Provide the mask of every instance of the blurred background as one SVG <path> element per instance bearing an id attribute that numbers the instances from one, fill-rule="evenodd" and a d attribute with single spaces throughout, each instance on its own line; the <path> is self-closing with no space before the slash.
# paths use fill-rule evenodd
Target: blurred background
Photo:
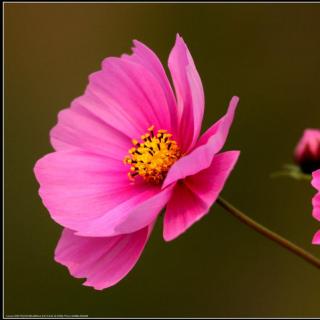
<path id="1" fill-rule="evenodd" d="M 144 42 L 157 53 L 165 65 L 177 31 L 181 34 L 188 45 L 202 79 L 206 98 L 204 130 L 225 113 L 230 98 L 234 95 L 240 96 L 240 105 L 225 149 L 241 149 L 241 157 L 223 192 L 223 197 L 255 219 L 319 256 L 319 247 L 311 246 L 311 239 L 320 224 L 311 217 L 311 199 L 315 192 L 308 182 L 285 178 L 271 179 L 269 174 L 280 169 L 283 164 L 292 162 L 293 149 L 305 128 L 320 127 L 319 87 L 320 79 L 320 4 L 109 4 L 105 3 L 53 4 L 16 4 L 4 3 L 5 132 L 5 314 L 88 315 L 94 317 L 167 317 L 265 317 L 280 316 L 285 317 L 320 316 L 320 271 L 241 224 L 217 205 L 213 206 L 210 213 L 177 240 L 166 244 L 162 238 L 162 222 L 160 218 L 141 259 L 131 273 L 116 286 L 100 292 L 81 285 L 82 280 L 71 278 L 66 268 L 54 262 L 53 253 L 62 228 L 51 220 L 37 193 L 38 185 L 33 174 L 33 167 L 37 159 L 51 151 L 48 134 L 56 122 L 58 111 L 68 106 L 71 100 L 83 93 L 89 74 L 98 69 L 103 58 L 129 53 L 134 38 Z"/>

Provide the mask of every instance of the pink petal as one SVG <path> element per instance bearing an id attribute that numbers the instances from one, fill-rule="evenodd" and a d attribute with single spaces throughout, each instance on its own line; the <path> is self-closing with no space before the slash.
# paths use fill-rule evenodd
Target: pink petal
<path id="1" fill-rule="evenodd" d="M 233 97 L 229 105 L 226 115 L 222 118 L 213 126 L 200 138 L 196 148 L 188 154 L 181 158 L 171 167 L 163 184 L 163 188 L 180 179 L 196 174 L 196 173 L 209 167 L 215 154 L 221 150 L 225 142 L 234 117 L 235 110 L 239 99 L 237 97 Z"/>
<path id="2" fill-rule="evenodd" d="M 152 50 L 142 43 L 136 40 L 133 40 L 134 46 L 132 49 L 133 53 L 132 55 L 122 55 L 123 59 L 140 64 L 153 74 L 157 79 L 162 88 L 166 98 L 170 113 L 171 119 L 171 133 L 176 135 L 176 131 L 178 123 L 177 112 L 177 107 L 175 97 L 172 90 L 170 83 L 163 67 L 158 57 Z"/>
<path id="3" fill-rule="evenodd" d="M 320 221 L 320 169 L 312 173 L 312 183 L 311 181 L 312 186 L 316 188 L 318 191 L 318 193 L 314 196 L 312 200 L 313 208 L 313 213 L 312 213 L 314 218 Z M 318 231 L 317 231 L 313 238 L 312 243 L 315 244 L 320 245 L 320 230 Z"/>
<path id="4" fill-rule="evenodd" d="M 317 192 L 319 193 L 315 195 L 312 200 L 313 207 L 313 211 L 312 214 L 314 218 L 320 221 L 320 192 Z"/>
<path id="5" fill-rule="evenodd" d="M 318 231 L 317 231 L 313 238 L 312 243 L 316 245 L 320 245 L 320 230 Z"/>
<path id="6" fill-rule="evenodd" d="M 215 136 L 216 141 L 217 139 L 216 153 L 220 151 L 224 145 L 234 118 L 235 113 L 239 100 L 238 96 L 234 96 L 231 100 L 228 107 L 227 113 L 218 121 L 205 132 L 200 138 L 196 146 L 201 146 L 199 145 L 207 144 L 209 139 L 213 136 Z"/>
<path id="7" fill-rule="evenodd" d="M 75 235 L 74 232 L 68 229 L 64 229 L 55 251 L 55 260 L 68 268 L 71 275 L 77 278 L 86 278 L 84 285 L 93 287 L 97 290 L 101 290 L 114 285 L 124 278 L 135 265 L 140 257 L 153 227 L 149 226 L 133 233 L 111 237 L 102 237 L 98 238 L 92 237 L 80 237 Z"/>
<path id="8" fill-rule="evenodd" d="M 160 187 L 147 185 L 143 181 L 134 183 L 130 182 L 127 176 L 127 167 L 120 161 L 79 150 L 53 152 L 37 162 L 34 170 L 40 185 L 39 193 L 52 218 L 58 223 L 65 227 L 84 233 L 89 236 L 112 236 L 122 233 L 129 233 L 140 229 L 151 223 L 165 204 L 171 193 L 170 187 L 160 193 Z M 106 223 L 100 227 L 99 222 Z M 146 210 L 141 212 L 138 210 Z"/>
<path id="9" fill-rule="evenodd" d="M 102 216 L 91 220 L 86 226 L 76 229 L 78 230 L 77 235 L 86 236 L 111 236 L 133 232 L 151 223 L 156 218 L 172 196 L 174 185 L 173 185 L 155 194 L 154 191 L 147 190 L 147 191 L 136 196 L 122 203 Z"/>
<path id="10" fill-rule="evenodd" d="M 313 176 L 312 182 L 311 182 L 314 188 L 315 187 L 318 191 L 318 193 L 314 196 L 312 200 L 313 208 L 313 217 L 318 220 L 320 221 L 320 169 L 312 173 L 312 178 Z"/>
<path id="11" fill-rule="evenodd" d="M 93 112 L 95 108 L 95 102 L 91 100 L 92 104 L 84 97 L 80 97 L 72 102 L 71 107 L 63 110 L 59 112 L 57 125 L 50 131 L 51 143 L 56 150 L 66 150 L 74 148 L 78 148 L 96 153 L 102 154 L 117 159 L 122 159 L 132 145 L 131 140 L 127 134 L 109 125 L 107 121 L 104 121 L 101 115 L 95 115 Z"/>
<path id="12" fill-rule="evenodd" d="M 64 150 L 73 147 L 99 152 L 109 155 L 115 153 L 119 156 L 123 154 L 123 150 L 127 151 L 131 139 L 140 137 L 152 124 L 156 129 L 165 129 L 172 132 L 171 121 L 175 127 L 177 121 L 170 117 L 176 117 L 176 109 L 174 97 L 168 83 L 164 81 L 165 74 L 159 79 L 159 65 L 155 73 L 154 68 L 149 71 L 147 67 L 155 64 L 149 52 L 148 57 L 151 61 L 146 60 L 144 65 L 131 61 L 126 58 L 108 58 L 103 61 L 101 70 L 90 75 L 89 82 L 84 95 L 74 100 L 69 108 L 60 113 L 58 122 L 51 132 L 51 138 L 52 144 L 56 150 Z"/>
<path id="13" fill-rule="evenodd" d="M 170 130 L 171 121 L 170 120 L 170 111 L 167 102 L 166 96 L 161 86 L 153 74 L 143 66 L 136 63 L 131 62 L 126 59 L 116 58 L 106 58 L 102 64 L 102 70 L 91 75 L 90 80 L 91 85 L 87 90 L 94 95 L 101 99 L 111 103 L 115 103 L 115 107 L 125 114 L 136 123 L 136 126 L 139 130 L 139 135 L 134 135 L 137 137 L 146 132 L 147 128 L 154 124 L 157 129 L 163 128 Z"/>
<path id="14" fill-rule="evenodd" d="M 320 190 L 320 169 L 315 171 L 312 174 L 312 183 L 313 187 L 317 189 L 319 192 Z"/>
<path id="15" fill-rule="evenodd" d="M 222 190 L 227 179 L 235 165 L 239 156 L 239 151 L 229 151 L 214 156 L 211 166 L 195 175 L 188 177 L 182 182 L 176 184 L 172 197 L 168 203 L 164 219 L 164 230 L 163 235 L 165 240 L 168 241 L 173 240 L 187 230 L 192 225 L 206 214 L 209 210 L 211 206 L 216 200 Z"/>
<path id="16" fill-rule="evenodd" d="M 197 140 L 200 133 L 202 120 L 204 111 L 204 93 L 200 77 L 197 71 L 190 53 L 185 43 L 181 37 L 177 35 L 175 44 L 170 54 L 168 64 L 172 77 L 176 94 L 178 106 L 178 115 L 180 120 L 179 129 L 178 143 L 184 152 L 190 150 Z"/>

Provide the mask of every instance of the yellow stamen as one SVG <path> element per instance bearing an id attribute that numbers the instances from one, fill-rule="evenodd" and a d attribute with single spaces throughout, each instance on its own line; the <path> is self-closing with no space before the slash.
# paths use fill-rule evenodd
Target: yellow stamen
<path id="1" fill-rule="evenodd" d="M 134 139 L 132 139 L 133 146 L 134 145 L 138 145 L 139 144 L 138 140 Z"/>
<path id="2" fill-rule="evenodd" d="M 135 176 L 140 175 L 145 180 L 152 183 L 157 184 L 163 181 L 170 168 L 182 155 L 180 149 L 175 140 L 171 140 L 172 134 L 167 133 L 167 130 L 158 130 L 156 134 L 154 134 L 154 126 L 150 126 L 146 134 L 141 136 L 142 143 L 135 139 L 132 140 L 134 147 L 129 150 L 129 155 L 124 156 L 124 163 L 131 165 L 129 173 L 128 171 L 128 176 L 131 181 L 134 181 Z"/>

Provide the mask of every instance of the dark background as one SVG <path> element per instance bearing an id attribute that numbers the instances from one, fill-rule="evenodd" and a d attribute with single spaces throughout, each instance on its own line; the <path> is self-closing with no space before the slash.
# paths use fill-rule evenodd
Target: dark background
<path id="1" fill-rule="evenodd" d="M 144 316 L 217 317 L 320 316 L 320 271 L 241 224 L 215 204 L 210 213 L 181 237 L 170 243 L 163 242 L 160 220 L 142 257 L 132 272 L 116 286 L 100 292 L 81 285 L 81 280 L 72 278 L 64 267 L 54 262 L 53 251 L 62 229 L 50 219 L 37 193 L 38 185 L 33 174 L 33 167 L 36 160 L 52 150 L 49 143 L 48 133 L 55 123 L 58 111 L 68 106 L 72 99 L 82 94 L 89 74 L 98 69 L 103 58 L 129 53 L 132 39 L 139 39 L 153 49 L 165 64 L 177 32 L 181 34 L 188 45 L 204 84 L 206 98 L 205 129 L 223 114 L 232 95 L 240 96 L 240 105 L 225 149 L 241 149 L 241 157 L 223 192 L 224 197 L 254 218 L 319 256 L 319 248 L 311 245 L 311 237 L 320 224 L 311 217 L 311 198 L 315 192 L 308 182 L 285 178 L 271 179 L 270 174 L 292 160 L 292 151 L 305 127 L 319 127 L 320 113 L 319 95 L 320 81 L 320 6 L 315 4 L 38 4 L 4 4 L 5 32 L 5 246 L 5 315 L 30 314 L 82 314 L 92 316 Z"/>

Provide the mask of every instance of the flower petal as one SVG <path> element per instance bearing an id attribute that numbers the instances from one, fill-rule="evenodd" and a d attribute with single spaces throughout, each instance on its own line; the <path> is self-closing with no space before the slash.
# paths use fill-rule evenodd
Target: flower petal
<path id="1" fill-rule="evenodd" d="M 108 103 L 113 104 L 119 113 L 123 113 L 134 122 L 138 130 L 134 137 L 138 137 L 145 132 L 150 125 L 155 125 L 156 129 L 171 129 L 170 112 L 165 94 L 160 84 L 153 74 L 143 66 L 139 64 L 131 62 L 126 59 L 116 58 L 106 58 L 102 64 L 102 70 L 95 73 L 90 76 L 90 85 L 87 89 L 90 93 Z M 126 128 L 122 126 L 125 131 Z"/>
<path id="2" fill-rule="evenodd" d="M 196 174 L 196 173 L 209 167 L 215 154 L 221 150 L 225 142 L 234 117 L 235 110 L 239 99 L 237 97 L 233 97 L 229 105 L 226 115 L 222 118 L 214 125 L 200 138 L 196 148 L 193 151 L 181 158 L 171 167 L 163 184 L 163 188 L 180 179 Z"/>
<path id="3" fill-rule="evenodd" d="M 64 229 L 55 251 L 55 260 L 68 268 L 71 275 L 77 278 L 86 278 L 84 285 L 93 287 L 97 290 L 101 290 L 107 288 L 116 284 L 128 274 L 135 265 L 140 257 L 153 227 L 151 225 L 133 233 L 111 237 L 80 237 L 75 235 L 74 232 L 68 229 Z"/>
<path id="4" fill-rule="evenodd" d="M 314 218 L 320 221 L 320 192 L 314 196 L 312 200 L 313 207 L 313 211 L 312 214 Z"/>
<path id="5" fill-rule="evenodd" d="M 320 230 L 318 231 L 317 231 L 313 238 L 312 243 L 316 245 L 320 245 Z"/>
<path id="6" fill-rule="evenodd" d="M 313 213 L 312 213 L 314 218 L 320 221 L 320 169 L 312 173 L 312 178 L 313 176 L 312 183 L 311 181 L 312 186 L 318 190 L 318 193 L 314 196 L 312 200 L 313 208 Z"/>
<path id="7" fill-rule="evenodd" d="M 170 83 L 163 67 L 158 57 L 152 50 L 142 43 L 136 40 L 133 40 L 134 46 L 132 49 L 133 53 L 132 55 L 123 54 L 122 57 L 123 59 L 140 64 L 153 74 L 158 81 L 161 86 L 166 97 L 167 103 L 169 108 L 171 119 L 171 133 L 176 135 L 177 125 L 178 125 L 176 100 L 171 87 Z"/>
<path id="8" fill-rule="evenodd" d="M 51 132 L 51 142 L 56 150 L 63 150 L 73 147 L 81 148 L 87 150 L 93 150 L 109 155 L 113 148 L 127 151 L 131 139 L 140 137 L 152 124 L 156 129 L 165 129 L 169 131 L 175 130 L 172 126 L 176 127 L 177 118 L 176 105 L 173 94 L 163 71 L 151 53 L 141 49 L 142 43 L 139 47 L 139 54 L 143 51 L 144 57 L 149 56 L 144 65 L 135 62 L 127 57 L 121 58 L 108 58 L 103 61 L 101 70 L 90 75 L 89 82 L 84 95 L 74 100 L 69 108 L 60 113 L 58 122 Z M 146 67 L 156 65 L 156 72 L 154 67 L 150 70 Z M 97 130 L 92 130 L 95 126 Z"/>
<path id="9" fill-rule="evenodd" d="M 181 37 L 177 35 L 175 44 L 170 54 L 168 64 L 174 84 L 178 107 L 179 127 L 178 143 L 184 152 L 190 150 L 197 140 L 200 133 L 204 109 L 204 94 L 201 80 L 191 55 L 185 43 Z"/>
<path id="10" fill-rule="evenodd" d="M 313 187 L 317 189 L 319 192 L 320 190 L 320 169 L 315 171 L 312 174 L 312 179 L 313 177 L 312 183 Z"/>
<path id="11" fill-rule="evenodd" d="M 235 113 L 239 100 L 238 96 L 234 96 L 231 100 L 228 107 L 227 113 L 219 120 L 212 126 L 202 135 L 197 143 L 197 147 L 201 145 L 206 144 L 211 137 L 214 136 L 217 141 L 216 149 L 216 153 L 220 151 L 224 145 L 226 140 L 228 136 L 229 131 L 233 121 Z"/>
<path id="12" fill-rule="evenodd" d="M 133 232 L 151 223 L 160 213 L 160 212 L 168 202 L 172 195 L 174 186 L 173 185 L 155 194 L 154 191 L 147 190 L 147 191 L 136 196 L 120 204 L 116 207 L 100 217 L 93 219 L 84 227 L 78 229 L 77 235 L 86 236 L 111 236 Z"/>
<path id="13" fill-rule="evenodd" d="M 153 221 L 170 196 L 170 188 L 160 192 L 160 187 L 147 185 L 143 181 L 131 183 L 127 176 L 127 168 L 122 162 L 102 156 L 78 150 L 54 152 L 37 161 L 34 171 L 40 184 L 39 193 L 52 218 L 64 227 L 84 233 L 89 236 L 112 236 L 123 233 L 128 233 L 141 229 Z M 106 224 L 103 227 L 97 224 L 102 221 Z M 135 219 L 131 216 L 135 214 Z"/>
<path id="14" fill-rule="evenodd" d="M 239 151 L 229 151 L 214 156 L 211 166 L 195 175 L 188 177 L 182 182 L 176 184 L 172 197 L 168 203 L 164 219 L 164 228 L 163 235 L 165 240 L 168 241 L 173 240 L 187 230 L 192 225 L 206 214 L 209 210 L 211 206 L 216 200 L 222 190 L 227 179 L 235 165 L 239 156 Z"/>
<path id="15" fill-rule="evenodd" d="M 131 141 L 127 134 L 111 126 L 105 121 L 101 115 L 92 113 L 97 103 L 91 100 L 91 104 L 86 99 L 86 97 L 80 97 L 72 102 L 71 107 L 63 110 L 59 112 L 57 125 L 50 132 L 51 143 L 57 151 L 72 149 L 77 148 L 108 156 L 113 158 L 122 160 L 124 156 L 131 147 Z"/>

